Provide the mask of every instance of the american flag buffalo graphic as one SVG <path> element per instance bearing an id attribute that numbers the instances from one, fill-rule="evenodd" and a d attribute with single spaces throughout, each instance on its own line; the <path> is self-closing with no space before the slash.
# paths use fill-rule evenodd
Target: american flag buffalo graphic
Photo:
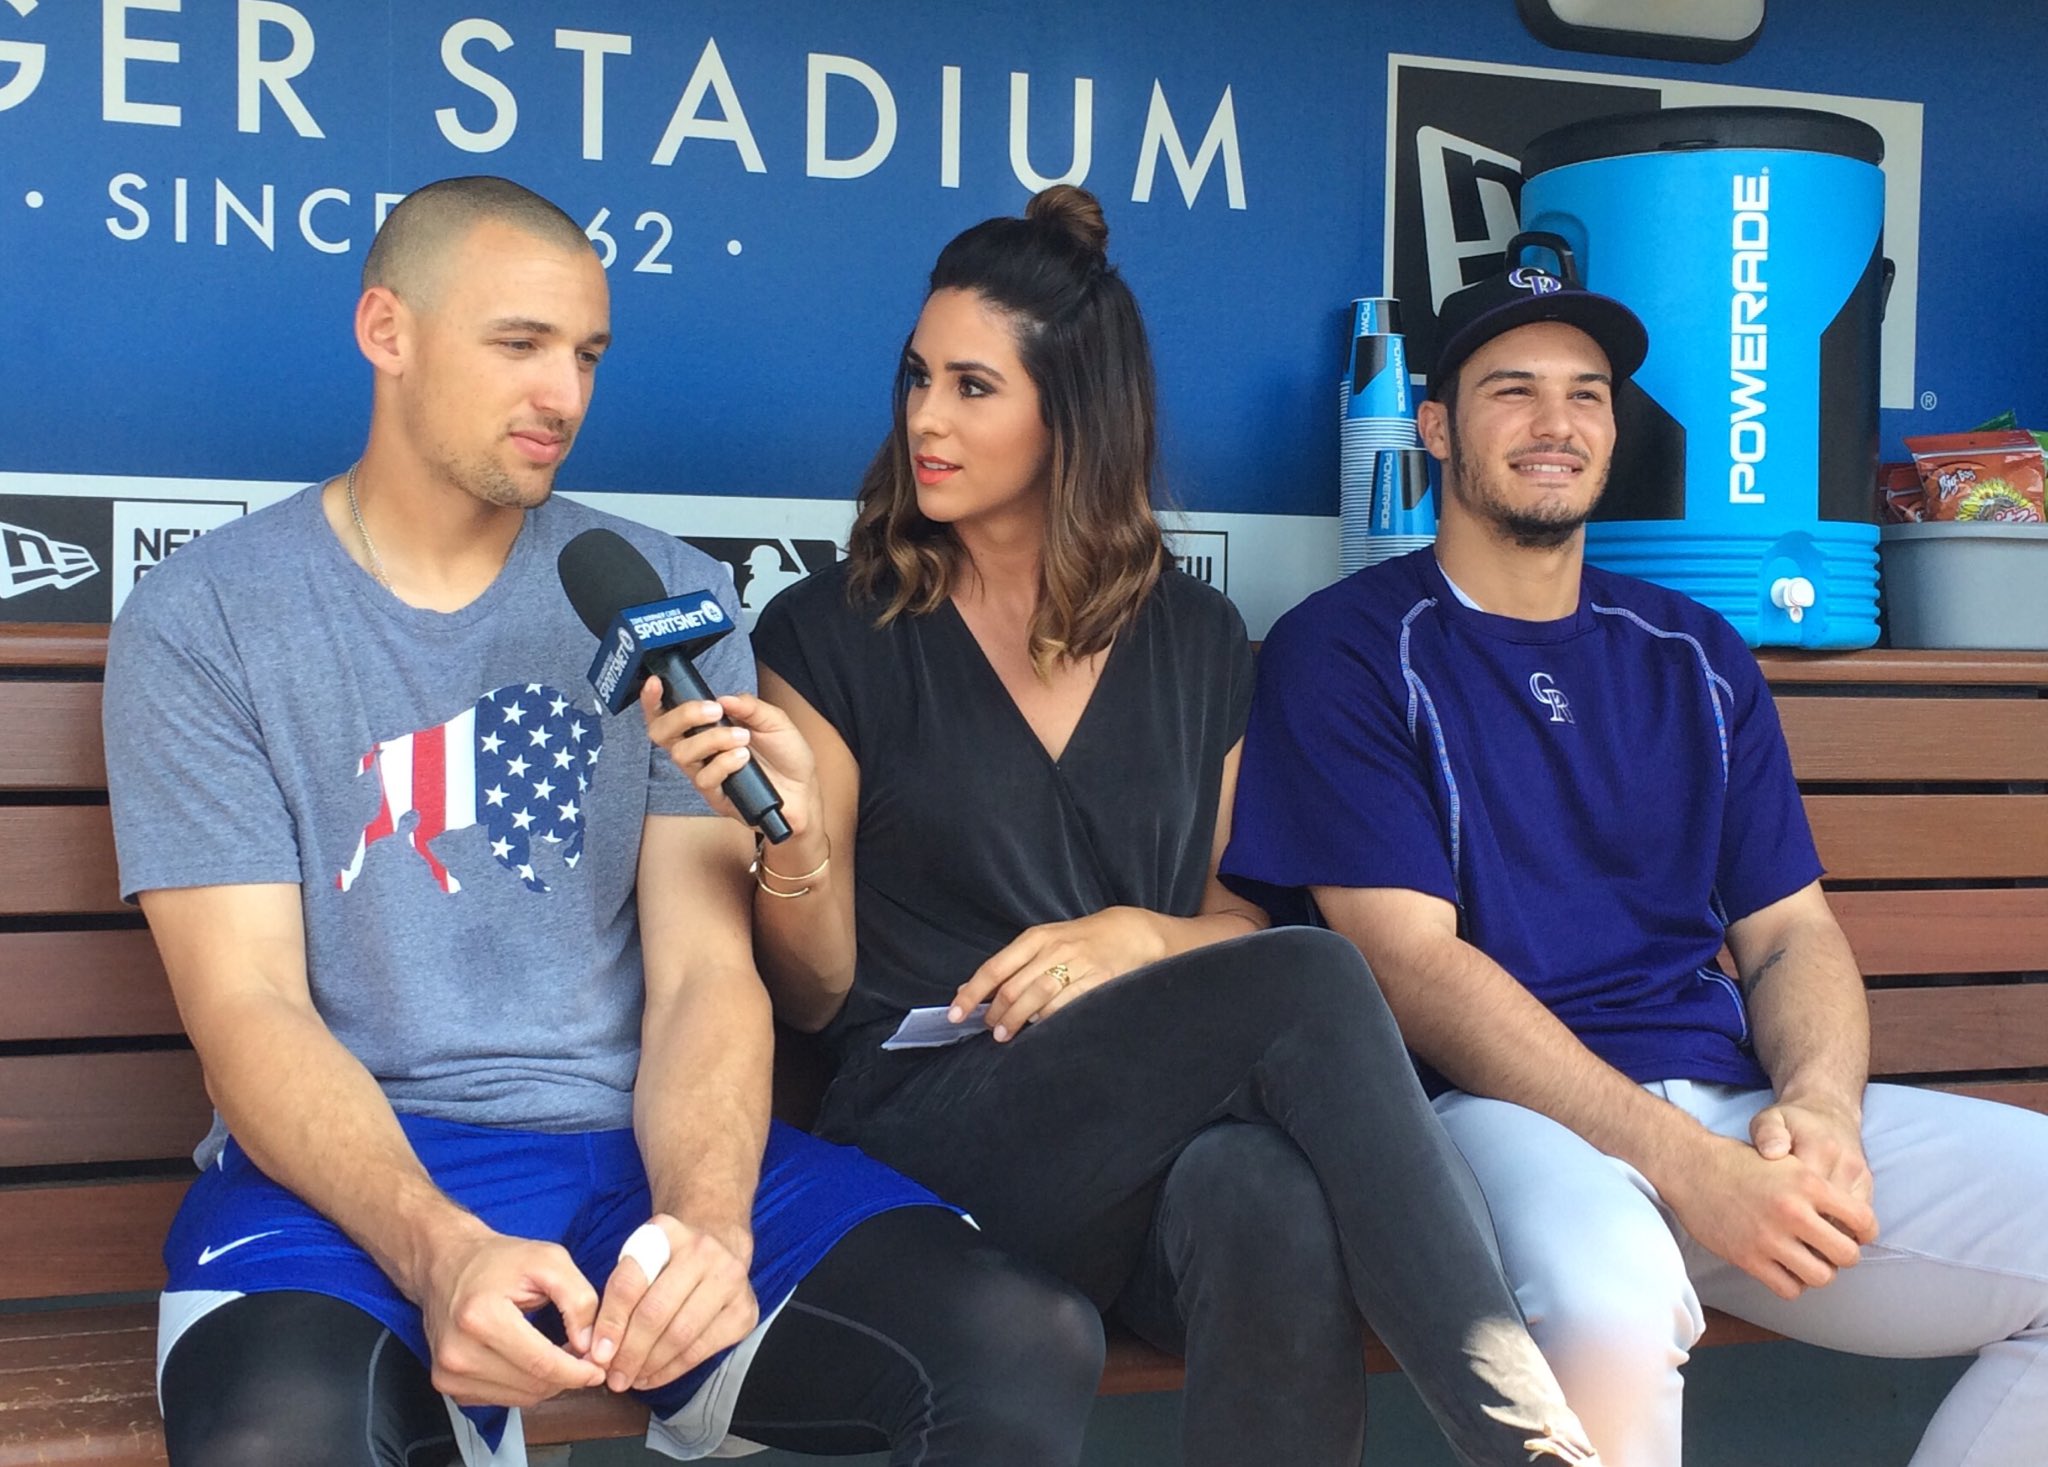
<path id="1" fill-rule="evenodd" d="M 445 722 L 377 742 L 360 760 L 358 775 L 375 771 L 382 798 L 377 812 L 363 831 L 353 857 L 335 880 L 346 893 L 361 874 L 369 847 L 396 835 L 419 856 L 443 892 L 458 893 L 462 886 L 430 847 L 439 836 L 480 824 L 486 828 L 493 858 L 531 891 L 547 892 L 533 865 L 534 842 L 556 849 L 565 868 L 576 868 L 584 846 L 584 803 L 604 739 L 600 717 L 551 687 L 533 683 L 497 688 Z M 417 814 L 417 821 L 400 834 L 407 814 Z"/>

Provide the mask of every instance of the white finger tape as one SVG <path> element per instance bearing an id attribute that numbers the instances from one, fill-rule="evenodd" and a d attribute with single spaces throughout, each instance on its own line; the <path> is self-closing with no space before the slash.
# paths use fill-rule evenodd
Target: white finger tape
<path id="1" fill-rule="evenodd" d="M 621 1248 L 619 1256 L 621 1261 L 630 1258 L 639 1265 L 649 1284 L 653 1282 L 670 1261 L 671 1247 L 666 1233 L 654 1223 L 650 1222 L 637 1227 L 627 1238 Z"/>

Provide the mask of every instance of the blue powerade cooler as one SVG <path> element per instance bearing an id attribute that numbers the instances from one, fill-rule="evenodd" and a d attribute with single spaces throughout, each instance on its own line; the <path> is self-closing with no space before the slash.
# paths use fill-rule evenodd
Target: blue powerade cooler
<path id="1" fill-rule="evenodd" d="M 1868 124 L 1836 114 L 1787 108 L 1682 108 L 1594 119 L 1544 133 L 1524 149 L 1523 229 L 1558 235 L 1576 256 L 1585 285 L 1631 305 L 1649 328 L 1649 358 L 1616 396 L 1618 435 L 1613 475 L 1586 540 L 1589 561 L 1684 591 L 1725 615 L 1754 647 L 1863 648 L 1877 641 L 1878 530 L 1874 522 L 1880 325 L 1892 270 L 1882 253 L 1883 139 Z"/>

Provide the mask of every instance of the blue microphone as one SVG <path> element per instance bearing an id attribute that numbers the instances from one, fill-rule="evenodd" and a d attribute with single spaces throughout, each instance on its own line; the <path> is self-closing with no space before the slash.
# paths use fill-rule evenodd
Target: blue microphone
<path id="1" fill-rule="evenodd" d="M 609 529 L 593 528 L 574 537 L 560 552 L 557 570 L 569 600 L 587 627 L 599 638 L 599 648 L 588 675 L 602 705 L 614 715 L 635 701 L 648 675 L 660 679 L 664 709 L 686 701 L 717 701 L 691 660 L 735 628 L 716 596 L 707 590 L 668 596 L 654 568 L 629 542 Z M 757 764 L 750 761 L 723 782 L 722 789 L 742 817 L 775 844 L 787 840 L 792 832 L 780 813 L 781 799 Z"/>

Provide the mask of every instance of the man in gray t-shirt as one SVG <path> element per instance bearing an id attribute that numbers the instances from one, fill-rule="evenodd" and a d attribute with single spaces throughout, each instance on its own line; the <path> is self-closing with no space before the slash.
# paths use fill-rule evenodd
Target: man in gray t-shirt
<path id="1" fill-rule="evenodd" d="M 702 590 L 739 609 L 723 569 L 666 536 L 550 496 L 610 337 L 605 275 L 581 230 L 546 201 L 500 179 L 430 184 L 392 212 L 369 256 L 355 330 L 375 383 L 369 445 L 349 472 L 204 538 L 155 570 L 130 600 L 110 640 L 105 702 L 109 780 L 124 889 L 147 913 L 220 1116 L 167 1244 L 158 1372 L 172 1462 L 410 1462 L 429 1439 L 473 1464 L 524 1462 L 516 1409 L 576 1386 L 631 1390 L 653 1407 L 650 1443 L 681 1457 L 712 1451 L 736 1420 L 752 1438 L 826 1451 L 893 1447 L 929 1461 L 1072 1461 L 1099 1365 L 1100 1333 L 1059 1287 L 995 1254 L 929 1193 L 864 1157 L 768 1121 L 769 1007 L 751 963 L 749 843 L 644 735 L 656 688 L 619 716 L 604 714 L 585 678 L 596 644 L 561 592 L 555 557 L 578 532 L 602 524 L 635 544 L 674 594 Z M 719 693 L 751 690 L 751 659 L 736 634 L 698 664 Z M 926 1281 L 914 1308 L 899 1299 L 904 1271 Z"/>

